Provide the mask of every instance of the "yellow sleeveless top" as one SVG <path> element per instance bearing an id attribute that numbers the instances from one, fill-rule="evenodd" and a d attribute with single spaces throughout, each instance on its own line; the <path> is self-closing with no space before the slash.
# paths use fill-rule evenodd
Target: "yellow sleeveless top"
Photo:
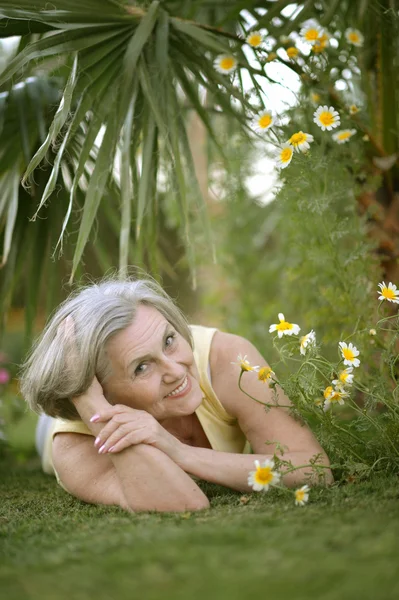
<path id="1" fill-rule="evenodd" d="M 217 329 L 194 325 L 190 325 L 194 343 L 194 356 L 200 378 L 200 385 L 204 395 L 201 405 L 195 411 L 212 448 L 217 451 L 233 453 L 250 453 L 251 449 L 235 418 L 228 414 L 217 397 L 212 387 L 208 372 L 209 358 L 212 339 Z M 46 441 L 42 458 L 42 466 L 45 473 L 55 474 L 59 483 L 59 479 L 52 464 L 51 451 L 53 437 L 58 433 L 65 432 L 93 435 L 86 425 L 81 421 L 75 421 L 60 419 L 54 419 L 54 423 Z"/>

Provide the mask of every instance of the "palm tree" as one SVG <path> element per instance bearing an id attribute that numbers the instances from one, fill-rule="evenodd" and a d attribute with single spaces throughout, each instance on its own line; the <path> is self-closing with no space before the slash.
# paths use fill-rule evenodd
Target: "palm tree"
<path id="1" fill-rule="evenodd" d="M 268 52 L 244 44 L 247 31 L 267 31 L 270 53 L 278 50 L 306 19 L 315 18 L 325 27 L 357 26 L 367 39 L 359 56 L 372 119 L 371 126 L 358 121 L 371 140 L 369 165 L 382 176 L 381 194 L 360 202 L 378 203 L 385 216 L 379 223 L 381 232 L 391 241 L 383 247 L 394 260 L 399 254 L 395 234 L 399 227 L 397 212 L 397 135 L 398 97 L 395 85 L 398 79 L 397 3 L 393 0 L 365 0 L 359 4 L 347 0 L 291 1 L 284 0 L 254 1 L 207 0 L 135 2 L 124 0 L 56 0 L 52 3 L 23 0 L 17 2 L 2 0 L 0 4 L 0 24 L 3 37 L 21 36 L 17 50 L 0 75 L 0 218 L 3 248 L 0 299 L 3 315 L 12 304 L 15 291 L 26 285 L 26 314 L 29 333 L 40 301 L 41 285 L 46 287 L 47 311 L 55 304 L 61 284 L 68 275 L 70 282 L 83 271 L 83 258 L 90 263 L 90 250 L 105 269 L 112 235 L 119 237 L 119 269 L 123 275 L 129 263 L 147 260 L 154 266 L 164 257 L 159 240 L 161 212 L 170 210 L 178 225 L 191 271 L 195 282 L 195 246 L 193 242 L 193 224 L 199 221 L 210 249 L 214 248 L 207 218 L 207 206 L 196 177 L 187 128 L 186 110 L 195 111 L 220 157 L 225 158 L 215 126 L 222 117 L 248 133 L 248 115 L 265 107 L 264 89 L 272 79 L 266 68 Z M 309 90 L 319 83 L 304 67 L 279 55 L 275 59 L 297 73 Z M 213 60 L 222 53 L 236 58 L 237 68 L 234 79 L 214 68 Z M 252 99 L 250 100 L 242 77 L 245 71 L 252 83 Z M 341 101 L 333 84 L 327 91 L 335 102 Z M 63 259 L 53 261 L 60 251 Z M 332 67 L 343 70 L 339 62 Z"/>

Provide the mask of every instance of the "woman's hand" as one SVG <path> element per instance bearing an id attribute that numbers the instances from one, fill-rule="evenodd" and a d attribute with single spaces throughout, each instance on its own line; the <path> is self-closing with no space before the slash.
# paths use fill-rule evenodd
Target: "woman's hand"
<path id="1" fill-rule="evenodd" d="M 153 446 L 167 454 L 171 459 L 176 461 L 180 455 L 184 445 L 175 437 L 160 425 L 158 421 L 146 411 L 134 409 L 122 404 L 117 404 L 99 412 L 90 419 L 91 423 L 106 423 L 97 437 L 94 443 L 100 454 L 109 453 L 118 453 L 132 445 L 145 444 Z"/>

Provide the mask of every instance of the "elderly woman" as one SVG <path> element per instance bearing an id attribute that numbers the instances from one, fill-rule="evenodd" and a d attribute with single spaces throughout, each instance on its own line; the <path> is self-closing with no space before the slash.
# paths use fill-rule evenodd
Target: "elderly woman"
<path id="1" fill-rule="evenodd" d="M 203 509 L 209 506 L 208 499 L 196 482 L 201 479 L 244 492 L 249 492 L 248 477 L 256 459 L 262 461 L 274 454 L 275 444 L 264 446 L 268 439 L 288 447 L 283 457 L 294 465 L 304 465 L 318 453 L 325 468 L 325 484 L 332 480 L 327 457 L 309 429 L 292 418 L 285 408 L 275 407 L 266 412 L 262 405 L 249 399 L 237 386 L 240 367 L 233 363 L 238 354 L 247 355 L 250 364 L 266 364 L 258 350 L 244 338 L 207 327 L 188 325 L 183 315 L 164 291 L 152 279 L 107 281 L 87 287 L 64 302 L 52 318 L 34 348 L 24 367 L 22 379 L 22 393 L 33 410 L 45 413 L 39 422 L 42 440 L 42 460 L 45 471 L 54 473 L 62 487 L 76 497 L 88 503 L 118 505 L 130 511 L 182 511 Z M 244 379 L 248 393 L 266 403 L 273 403 L 272 391 L 251 374 Z M 287 486 L 299 485 L 314 475 L 309 467 L 283 475 L 283 481 Z M 287 405 L 290 401 L 279 391 L 279 403 Z"/>

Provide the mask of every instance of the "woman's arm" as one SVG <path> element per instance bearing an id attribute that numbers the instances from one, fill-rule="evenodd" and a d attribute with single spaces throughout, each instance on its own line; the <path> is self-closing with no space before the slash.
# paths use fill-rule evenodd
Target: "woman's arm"
<path id="1" fill-rule="evenodd" d="M 224 453 L 206 449 L 186 447 L 177 461 L 178 465 L 187 472 L 203 479 L 242 491 L 248 491 L 247 474 L 254 469 L 254 459 L 261 461 L 271 457 L 275 453 L 284 460 L 289 461 L 296 467 L 309 464 L 309 460 L 320 454 L 318 464 L 323 466 L 324 478 L 320 481 L 317 473 L 310 467 L 299 469 L 283 476 L 283 483 L 288 486 L 294 486 L 306 483 L 331 483 L 333 479 L 329 466 L 328 458 L 308 427 L 296 421 L 285 408 L 271 408 L 266 412 L 265 407 L 247 397 L 238 387 L 240 368 L 232 363 L 238 354 L 247 355 L 250 364 L 265 365 L 266 361 L 252 344 L 241 337 L 217 331 L 213 340 L 210 359 L 213 388 L 228 413 L 237 418 L 238 424 L 250 443 L 255 454 L 248 455 Z M 262 402 L 275 403 L 269 386 L 259 381 L 255 373 L 250 372 L 243 375 L 242 386 L 247 392 Z M 279 389 L 279 404 L 290 405 L 290 401 Z M 279 455 L 277 443 L 286 448 L 283 456 Z M 266 445 L 269 440 L 275 443 Z"/>
<path id="2" fill-rule="evenodd" d="M 58 452 L 56 468 L 66 488 L 72 493 L 83 500 L 95 503 L 103 503 L 105 497 L 120 498 L 119 504 L 124 508 L 135 511 L 174 511 L 198 510 L 209 507 L 209 500 L 196 484 L 174 461 L 161 451 L 146 444 L 139 444 L 131 446 L 116 454 L 100 455 L 95 448 L 91 437 L 86 447 L 80 449 L 79 462 L 73 453 Z M 103 396 L 101 387 L 96 378 L 87 393 L 73 400 L 75 406 L 83 421 L 95 436 L 100 433 L 104 423 L 94 423 L 90 421 L 94 414 L 108 410 L 112 407 Z M 104 495 L 103 487 L 107 482 L 116 487 L 110 496 L 109 491 Z M 96 478 L 91 477 L 96 471 Z M 55 441 L 62 436 L 58 434 Z M 63 481 L 63 473 L 67 475 Z"/>

